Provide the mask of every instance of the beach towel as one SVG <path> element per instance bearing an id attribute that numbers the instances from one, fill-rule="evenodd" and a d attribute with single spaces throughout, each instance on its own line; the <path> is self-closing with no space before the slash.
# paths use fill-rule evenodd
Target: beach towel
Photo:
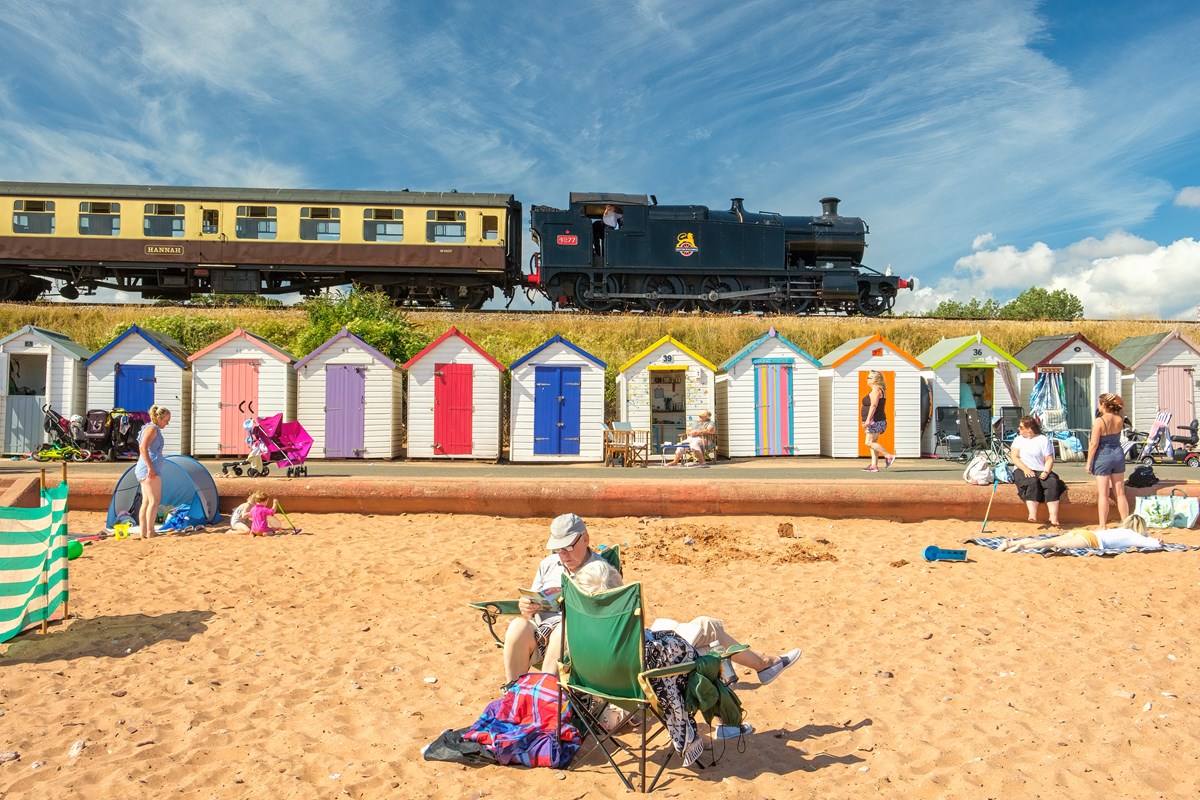
<path id="1" fill-rule="evenodd" d="M 1191 546 L 1180 543 L 1167 542 L 1163 544 L 1162 548 L 1138 548 L 1134 547 L 1109 549 L 1075 548 L 1069 549 L 1045 549 L 1021 551 L 1022 552 L 1040 554 L 1045 557 L 1056 555 L 1077 556 L 1113 556 L 1131 552 L 1138 553 L 1167 552 L 1178 552 L 1190 550 L 1200 550 L 1200 546 Z M 1003 543 L 1010 541 L 1010 537 L 976 537 L 965 540 L 966 543 L 975 544 L 998 550 Z M 1049 539 L 1061 534 L 1050 533 L 1041 535 L 1037 537 L 1019 537 Z"/>
<path id="2" fill-rule="evenodd" d="M 558 735 L 559 687 L 556 675 L 545 673 L 530 673 L 520 677 L 503 697 L 490 703 L 480 717 L 462 736 L 463 740 L 474 742 L 494 753 L 499 763 L 558 768 L 566 767 L 580 746 L 579 730 L 567 721 L 570 717 L 569 706 L 564 705 L 560 742 Z"/>

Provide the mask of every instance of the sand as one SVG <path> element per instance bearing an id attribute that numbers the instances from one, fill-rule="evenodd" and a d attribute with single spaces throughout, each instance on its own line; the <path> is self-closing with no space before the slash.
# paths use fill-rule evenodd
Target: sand
<path id="1" fill-rule="evenodd" d="M 624 544 L 627 578 L 644 580 L 653 614 L 683 620 L 700 613 L 723 617 L 729 630 L 766 653 L 804 647 L 801 663 L 764 688 L 748 675 L 738 690 L 756 731 L 741 754 L 731 745 L 717 766 L 698 773 L 674 763 L 661 796 L 711 798 L 1184 797 L 1200 795 L 1200 651 L 1192 644 L 1200 627 L 1200 552 L 1080 558 L 998 553 L 971 545 L 967 563 L 925 563 L 920 555 L 926 544 L 953 546 L 978 532 L 978 523 L 952 520 L 920 524 L 788 517 L 706 517 L 674 520 L 626 518 L 590 520 L 593 541 Z M 302 515 L 294 521 L 312 534 L 263 538 L 209 534 L 95 543 L 71 565 L 71 620 L 0 646 L 0 751 L 19 752 L 19 760 L 0 764 L 0 796 L 15 798 L 625 797 L 627 793 L 594 750 L 569 772 L 424 762 L 418 751 L 444 729 L 469 725 L 494 696 L 503 676 L 499 654 L 468 601 L 509 597 L 529 582 L 544 545 L 548 520 L 438 515 Z M 72 512 L 72 532 L 99 530 L 101 514 Z M 1027 523 L 997 523 L 989 531 L 1020 536 L 1036 532 Z M 1197 545 L 1200 532 L 1181 531 L 1172 538 Z"/>

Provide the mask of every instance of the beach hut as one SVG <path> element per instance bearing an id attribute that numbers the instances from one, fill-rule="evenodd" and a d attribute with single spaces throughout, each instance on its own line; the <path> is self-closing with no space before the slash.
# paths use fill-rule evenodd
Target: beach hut
<path id="1" fill-rule="evenodd" d="M 604 386 L 606 363 L 557 334 L 510 365 L 510 460 L 515 462 L 598 461 L 603 460 Z"/>
<path id="2" fill-rule="evenodd" d="M 326 458 L 391 459 L 400 456 L 403 442 L 402 411 L 403 378 L 399 365 L 344 328 L 294 365 L 298 386 L 297 417 L 314 440 L 313 454 Z"/>
<path id="3" fill-rule="evenodd" d="M 861 421 L 861 399 L 870 392 L 865 380 L 872 369 L 881 372 L 888 388 L 887 412 L 888 428 L 878 439 L 885 449 L 901 458 L 919 457 L 921 453 L 921 418 L 922 367 L 918 360 L 880 334 L 848 341 L 821 358 L 820 385 L 820 411 L 823 422 L 821 433 L 821 455 L 844 458 L 868 456 Z"/>
<path id="4" fill-rule="evenodd" d="M 1121 389 L 1121 376 L 1124 366 L 1080 333 L 1038 337 L 1015 354 L 1015 359 L 1026 366 L 1020 377 L 1020 390 L 1027 412 L 1034 404 L 1030 399 L 1039 377 L 1050 391 L 1063 399 L 1066 427 L 1079 438 L 1082 448 L 1086 451 L 1099 395 L 1106 392 L 1120 393 Z"/>
<path id="5" fill-rule="evenodd" d="M 192 375 L 186 349 L 170 336 L 133 325 L 85 362 L 87 373 L 87 408 L 147 412 L 152 405 L 161 405 L 172 411 L 171 424 L 162 432 L 166 453 L 190 454 L 191 439 Z"/>
<path id="6" fill-rule="evenodd" d="M 501 443 L 501 377 L 506 368 L 463 333 L 453 327 L 403 365 L 407 373 L 408 412 L 407 419 L 407 455 L 411 458 L 460 459 L 499 459 Z"/>
<path id="7" fill-rule="evenodd" d="M 816 455 L 820 453 L 820 432 L 819 371 L 822 364 L 805 351 L 771 328 L 767 333 L 747 345 L 722 364 L 716 379 L 716 413 L 722 435 L 718 437 L 718 452 L 728 457 L 791 455 Z"/>
<path id="8" fill-rule="evenodd" d="M 917 359 L 925 368 L 931 396 L 929 423 L 925 427 L 922 445 L 923 453 L 934 453 L 936 441 L 934 420 L 937 408 L 977 409 L 981 425 L 986 433 L 994 419 L 1001 417 L 1001 409 L 1023 407 L 1018 378 L 1026 369 L 1016 358 L 981 334 L 943 339 L 919 355 Z"/>
<path id="9" fill-rule="evenodd" d="M 680 441 L 685 437 L 687 427 L 694 422 L 703 410 L 715 415 L 715 365 L 668 335 L 663 337 L 620 367 L 617 377 L 619 412 L 622 421 L 630 423 L 635 430 L 650 430 L 650 445 L 654 452 L 660 452 L 663 443 Z M 720 431 L 721 421 L 714 416 L 718 426 L 718 447 L 724 437 Z"/>
<path id="10" fill-rule="evenodd" d="M 190 356 L 193 386 L 193 410 L 192 452 L 199 455 L 229 457 L 246 455 L 249 451 L 245 421 L 253 417 L 267 417 L 281 412 L 287 422 L 296 419 L 296 379 L 292 364 L 296 361 L 290 354 L 263 338 L 240 328 Z"/>
<path id="11" fill-rule="evenodd" d="M 1125 403 L 1125 412 L 1136 430 L 1149 431 L 1160 411 L 1171 412 L 1170 434 L 1182 434 L 1175 428 L 1187 425 L 1196 418 L 1200 393 L 1200 348 L 1177 329 L 1168 332 L 1128 338 L 1109 351 L 1111 357 L 1125 366 L 1121 381 L 1121 394 Z"/>
<path id="12" fill-rule="evenodd" d="M 48 437 L 43 425 L 43 406 L 48 405 L 59 414 L 68 417 L 85 413 L 87 379 L 84 365 L 93 353 L 61 333 L 28 325 L 0 340 L 0 374 L 6 378 L 0 389 L 0 422 L 4 454 L 23 454 L 35 451 Z"/>

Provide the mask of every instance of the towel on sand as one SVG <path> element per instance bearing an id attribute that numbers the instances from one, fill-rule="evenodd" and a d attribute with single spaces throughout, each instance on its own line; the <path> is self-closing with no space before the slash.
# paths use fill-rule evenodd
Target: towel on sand
<path id="1" fill-rule="evenodd" d="M 1191 546 L 1180 543 L 1166 542 L 1162 548 L 1138 548 L 1134 547 L 1107 549 L 1077 548 L 1067 549 L 1056 549 L 1050 548 L 1022 551 L 1029 553 L 1038 553 L 1044 556 L 1058 555 L 1081 556 L 1113 556 L 1129 552 L 1143 553 L 1162 552 L 1175 552 L 1200 549 L 1200 546 Z M 1036 538 L 1049 539 L 1061 534 L 1045 534 L 1035 537 L 981 537 L 969 538 L 964 542 L 985 546 L 997 551 L 1002 544 L 1013 538 Z"/>

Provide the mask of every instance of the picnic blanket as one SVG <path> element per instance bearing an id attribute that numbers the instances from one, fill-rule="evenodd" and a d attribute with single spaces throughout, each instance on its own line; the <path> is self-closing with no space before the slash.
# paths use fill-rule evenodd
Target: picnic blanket
<path id="1" fill-rule="evenodd" d="M 1167 542 L 1160 548 L 1140 548 L 1134 547 L 1107 549 L 1079 548 L 1061 549 L 1049 548 L 1021 551 L 1021 552 L 1041 554 L 1045 557 L 1056 555 L 1079 556 L 1114 556 L 1129 552 L 1142 553 L 1165 552 L 1177 552 L 1191 550 L 1200 550 L 1200 546 L 1192 546 L 1180 543 Z M 965 540 L 966 543 L 977 544 L 997 551 L 1003 543 L 1010 541 L 1010 537 L 976 537 Z M 1051 533 L 1040 535 L 1036 537 L 1017 537 L 1020 538 L 1034 538 L 1049 539 L 1059 535 Z"/>
<path id="2" fill-rule="evenodd" d="M 464 740 L 474 742 L 495 754 L 499 763 L 561 768 L 566 766 L 580 746 L 579 730 L 567 721 L 570 717 L 569 707 L 565 706 L 560 742 L 558 735 L 559 686 L 556 676 L 546 673 L 530 673 L 520 677 L 503 697 L 490 703 L 483 714 L 462 736 Z"/>

